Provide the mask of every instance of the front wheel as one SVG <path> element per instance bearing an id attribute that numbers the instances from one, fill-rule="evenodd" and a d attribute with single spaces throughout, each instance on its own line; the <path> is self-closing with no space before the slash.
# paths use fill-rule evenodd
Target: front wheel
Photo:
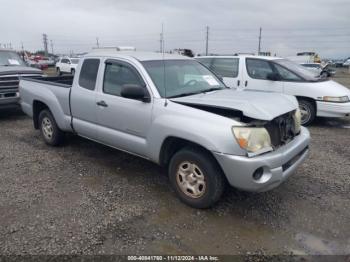
<path id="1" fill-rule="evenodd" d="M 49 110 L 43 110 L 39 115 L 40 130 L 43 138 L 46 144 L 53 146 L 57 146 L 61 144 L 63 142 L 64 136 L 64 132 L 60 130 L 53 116 Z"/>
<path id="2" fill-rule="evenodd" d="M 213 157 L 207 152 L 203 150 L 194 148 L 186 148 L 177 152 L 171 159 L 169 167 L 169 179 L 173 187 L 181 201 L 190 206 L 196 208 L 208 208 L 215 204 L 221 197 L 225 187 L 226 183 L 223 173 Z"/>
<path id="3" fill-rule="evenodd" d="M 61 76 L 62 74 L 61 70 L 59 69 L 61 68 L 57 68 L 56 72 L 57 70 L 57 75 Z"/>
<path id="4" fill-rule="evenodd" d="M 302 125 L 307 126 L 311 124 L 314 120 L 316 116 L 316 110 L 315 105 L 311 102 L 307 100 L 302 99 L 298 101 L 299 103 L 299 107 L 301 114 L 301 123 Z"/>

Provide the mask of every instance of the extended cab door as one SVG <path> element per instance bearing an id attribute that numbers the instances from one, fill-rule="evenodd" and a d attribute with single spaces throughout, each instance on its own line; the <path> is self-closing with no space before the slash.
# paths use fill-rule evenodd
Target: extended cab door
<path id="1" fill-rule="evenodd" d="M 261 90 L 262 91 L 278 92 L 283 93 L 284 91 L 284 85 L 283 80 L 277 77 L 271 81 L 272 77 L 270 76 L 277 76 L 279 75 L 274 66 L 272 62 L 264 59 L 251 57 L 247 57 L 241 61 L 244 63 L 243 72 L 243 84 L 242 88 L 245 89 Z"/>
<path id="2" fill-rule="evenodd" d="M 73 126 L 75 131 L 80 135 L 94 140 L 98 139 L 97 135 L 96 92 L 96 82 L 100 64 L 100 59 L 92 58 L 85 58 L 82 64 L 80 71 L 79 78 L 74 78 L 74 82 L 71 91 L 71 97 L 70 101 L 71 107 L 71 112 L 73 119 Z"/>
<path id="3" fill-rule="evenodd" d="M 145 157 L 147 148 L 146 138 L 151 125 L 151 121 L 153 102 L 144 102 L 140 100 L 125 98 L 121 96 L 121 92 L 123 85 L 138 85 L 143 86 L 148 93 L 147 87 L 141 75 L 133 65 L 125 61 L 117 60 L 106 60 L 104 64 L 104 75 L 100 80 L 99 91 L 97 95 L 97 115 L 99 126 L 98 137 L 101 142 L 119 149 L 140 155 Z"/>

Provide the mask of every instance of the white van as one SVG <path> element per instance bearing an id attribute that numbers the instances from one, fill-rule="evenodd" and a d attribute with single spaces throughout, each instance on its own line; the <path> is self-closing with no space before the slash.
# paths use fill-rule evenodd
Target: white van
<path id="1" fill-rule="evenodd" d="M 315 76 L 315 75 L 302 66 L 288 60 L 276 57 L 255 56 L 240 55 L 238 56 L 206 56 L 196 57 L 196 59 L 213 71 L 222 78 L 225 84 L 231 88 L 260 90 L 264 91 L 279 92 L 296 96 L 298 100 L 302 116 L 302 125 L 308 125 L 317 117 L 343 117 L 350 114 L 350 90 L 334 81 Z"/>

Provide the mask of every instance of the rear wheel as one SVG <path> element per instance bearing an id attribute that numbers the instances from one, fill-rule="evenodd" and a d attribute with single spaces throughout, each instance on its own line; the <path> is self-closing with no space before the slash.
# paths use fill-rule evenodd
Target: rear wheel
<path id="1" fill-rule="evenodd" d="M 62 73 L 59 67 L 58 69 L 57 67 L 56 72 L 57 70 L 57 75 L 60 75 L 58 76 L 62 75 Z"/>
<path id="2" fill-rule="evenodd" d="M 299 102 L 299 107 L 301 114 L 301 124 L 305 126 L 310 125 L 314 120 L 316 116 L 316 109 L 314 104 L 310 101 L 303 99 L 301 99 L 297 102 Z"/>
<path id="3" fill-rule="evenodd" d="M 59 129 L 55 120 L 53 116 L 49 110 L 43 110 L 39 115 L 40 130 L 45 143 L 52 146 L 57 146 L 61 144 L 62 144 L 64 137 L 64 132 Z"/>
<path id="4" fill-rule="evenodd" d="M 172 157 L 169 167 L 169 179 L 180 200 L 190 206 L 196 208 L 208 208 L 215 204 L 220 198 L 224 190 L 226 183 L 223 173 L 213 157 L 207 152 L 201 149 L 193 148 L 186 148 L 179 151 Z"/>

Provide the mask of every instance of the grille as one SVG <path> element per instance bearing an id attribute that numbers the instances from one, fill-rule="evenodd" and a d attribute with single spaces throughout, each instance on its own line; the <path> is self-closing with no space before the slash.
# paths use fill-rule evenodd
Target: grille
<path id="1" fill-rule="evenodd" d="M 294 118 L 293 119 L 294 112 L 290 112 L 286 114 L 285 114 L 274 119 L 265 125 L 265 127 L 269 133 L 273 147 L 277 148 L 288 143 L 289 142 L 297 135 Z"/>
<path id="2" fill-rule="evenodd" d="M 18 92 L 19 82 L 19 77 L 18 75 L 14 76 L 12 75 L 10 76 L 0 76 L 0 93 L 17 92 Z M 36 78 L 41 77 L 41 75 L 35 74 L 31 75 L 27 74 L 29 75 L 21 75 L 21 77 L 26 78 Z"/>

